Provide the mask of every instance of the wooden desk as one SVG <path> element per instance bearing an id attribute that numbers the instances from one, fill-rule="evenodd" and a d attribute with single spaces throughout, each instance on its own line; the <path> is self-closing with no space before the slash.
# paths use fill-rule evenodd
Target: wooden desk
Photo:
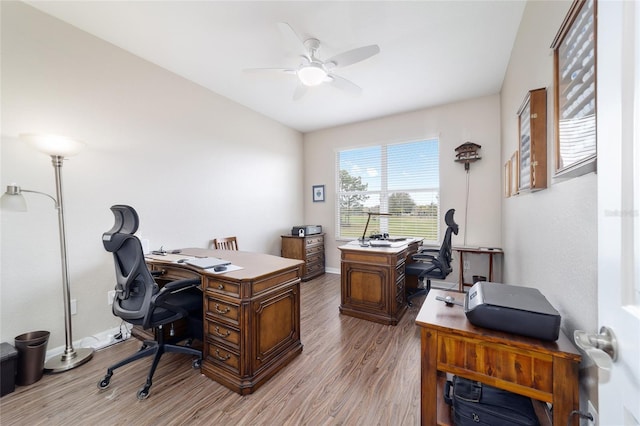
<path id="1" fill-rule="evenodd" d="M 553 425 L 566 426 L 570 411 L 579 409 L 578 369 L 581 356 L 563 332 L 556 342 L 549 342 L 477 327 L 468 322 L 461 306 L 448 307 L 434 297 L 450 295 L 462 301 L 464 294 L 432 289 L 424 302 L 416 320 L 421 332 L 421 424 L 426 426 L 447 424 L 443 420 L 446 416 L 437 412 L 438 400 L 438 371 L 451 373 L 553 404 Z M 579 424 L 578 416 L 574 416 L 572 421 L 575 426 Z"/>
<path id="2" fill-rule="evenodd" d="M 223 258 L 244 269 L 219 274 L 175 262 L 176 255 L 169 255 L 165 261 L 162 257 L 146 258 L 150 269 L 163 271 L 161 279 L 201 278 L 203 294 L 204 325 L 202 373 L 232 390 L 243 395 L 252 393 L 300 353 L 303 348 L 300 335 L 300 286 L 303 262 L 264 254 L 236 251 L 202 249 L 183 249 L 180 256 L 205 256 Z"/>
<path id="3" fill-rule="evenodd" d="M 494 269 L 493 267 L 495 255 L 503 255 L 504 253 L 501 248 L 488 248 L 472 247 L 459 246 L 451 248 L 455 251 L 459 252 L 459 286 L 458 291 L 463 292 L 465 286 L 471 286 L 476 283 L 464 283 L 464 254 L 467 253 L 485 255 L 487 255 L 489 259 L 489 270 L 488 281 L 493 281 L 494 275 Z"/>
<path id="4" fill-rule="evenodd" d="M 413 238 L 400 247 L 362 247 L 357 244 L 347 244 L 339 247 L 341 254 L 341 304 L 339 309 L 342 314 L 385 324 L 396 325 L 407 309 L 405 290 L 405 275 L 404 268 L 407 257 L 415 253 L 421 240 Z"/>

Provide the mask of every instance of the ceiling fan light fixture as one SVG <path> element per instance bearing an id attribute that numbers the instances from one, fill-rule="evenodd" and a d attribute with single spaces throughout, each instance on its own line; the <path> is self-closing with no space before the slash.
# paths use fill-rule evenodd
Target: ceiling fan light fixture
<path id="1" fill-rule="evenodd" d="M 311 63 L 301 67 L 297 72 L 298 77 L 302 83 L 306 86 L 316 86 L 320 84 L 324 81 L 327 76 L 327 73 L 321 64 L 315 63 Z"/>

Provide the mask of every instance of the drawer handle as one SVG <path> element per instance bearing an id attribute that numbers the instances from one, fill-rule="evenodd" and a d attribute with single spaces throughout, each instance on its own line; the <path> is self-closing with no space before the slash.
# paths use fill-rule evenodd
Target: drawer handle
<path id="1" fill-rule="evenodd" d="M 226 330 L 226 334 L 221 333 L 219 328 L 217 325 L 215 328 L 215 334 L 220 337 L 225 338 L 229 336 L 231 334 L 229 330 Z"/>
<path id="2" fill-rule="evenodd" d="M 230 312 L 230 308 L 229 307 L 225 307 L 225 309 L 223 310 L 220 309 L 220 305 L 216 303 L 215 308 L 216 312 L 222 314 L 226 314 Z"/>
<path id="3" fill-rule="evenodd" d="M 219 360 L 224 362 L 230 359 L 230 355 L 228 354 L 224 357 L 221 355 L 218 349 L 216 349 L 215 354 L 215 358 Z"/>
<path id="4" fill-rule="evenodd" d="M 224 285 L 222 284 L 220 284 L 216 287 L 220 290 L 223 290 L 224 289 Z"/>

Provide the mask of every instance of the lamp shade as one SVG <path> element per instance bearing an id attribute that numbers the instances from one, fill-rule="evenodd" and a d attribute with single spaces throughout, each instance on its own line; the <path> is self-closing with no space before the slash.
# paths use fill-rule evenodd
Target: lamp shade
<path id="1" fill-rule="evenodd" d="M 85 143 L 81 141 L 63 136 L 43 134 L 35 134 L 25 133 L 18 136 L 21 140 L 28 142 L 38 150 L 51 156 L 69 157 L 77 154 L 84 148 Z"/>
<path id="2" fill-rule="evenodd" d="M 322 65 L 317 63 L 311 63 L 308 65 L 304 66 L 297 71 L 298 77 L 303 84 L 307 86 L 315 86 L 321 84 L 327 76 L 326 72 Z"/>
<path id="3" fill-rule="evenodd" d="M 0 198 L 0 208 L 4 211 L 23 212 L 27 212 L 27 206 L 26 201 L 24 197 L 21 193 L 20 188 L 14 184 L 7 186 L 6 192 Z"/>

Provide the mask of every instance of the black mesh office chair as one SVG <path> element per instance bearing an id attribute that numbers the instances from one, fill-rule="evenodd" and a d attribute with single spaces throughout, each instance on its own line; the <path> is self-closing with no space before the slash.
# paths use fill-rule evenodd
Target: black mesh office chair
<path id="1" fill-rule="evenodd" d="M 145 329 L 155 329 L 156 340 L 146 340 L 139 351 L 131 356 L 109 367 L 105 376 L 98 384 L 98 389 L 105 389 L 109 386 L 111 377 L 115 369 L 147 356 L 154 356 L 153 362 L 145 385 L 136 393 L 139 400 L 148 398 L 153 376 L 163 352 L 174 352 L 192 355 L 197 357 L 193 362 L 193 368 L 199 368 L 202 357 L 201 351 L 187 346 L 166 343 L 162 327 L 185 317 L 189 335 L 202 340 L 202 296 L 199 279 L 186 279 L 170 282 L 160 289 L 146 265 L 141 244 L 138 238 L 133 235 L 137 230 L 139 222 L 138 215 L 132 207 L 124 205 L 115 205 L 110 208 L 115 217 L 115 223 L 112 229 L 103 234 L 103 244 L 106 250 L 113 253 L 116 273 L 116 292 L 112 307 L 113 313 L 128 323 L 141 326 Z"/>
<path id="2" fill-rule="evenodd" d="M 417 289 L 407 289 L 407 304 L 411 306 L 411 299 L 418 296 L 428 294 L 431 287 L 431 279 L 443 279 L 447 277 L 452 270 L 451 263 L 452 255 L 451 234 L 458 234 L 459 228 L 453 218 L 456 209 L 449 209 L 445 215 L 445 221 L 447 228 L 440 249 L 423 249 L 411 257 L 415 261 L 405 265 L 405 275 L 417 276 L 419 285 Z"/>

